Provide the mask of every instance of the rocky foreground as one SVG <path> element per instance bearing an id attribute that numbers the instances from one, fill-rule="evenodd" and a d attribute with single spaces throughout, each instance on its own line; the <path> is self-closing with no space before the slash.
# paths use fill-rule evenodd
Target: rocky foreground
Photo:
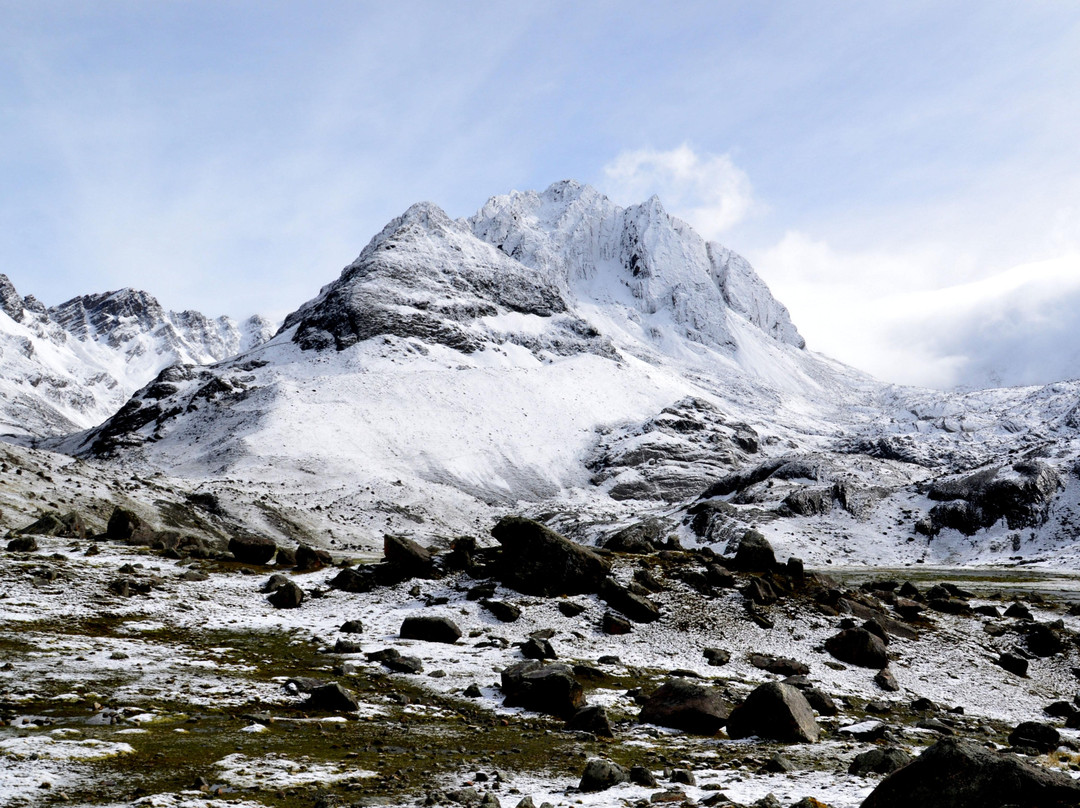
<path id="1" fill-rule="evenodd" d="M 1080 667 L 1080 610 L 1027 592 L 999 573 L 1006 596 L 971 592 L 912 566 L 910 580 L 872 578 L 856 586 L 804 568 L 797 559 L 777 560 L 765 538 L 749 530 L 728 557 L 706 549 L 686 550 L 642 524 L 616 535 L 600 550 L 573 543 L 535 521 L 507 516 L 492 529 L 492 540 L 460 539 L 435 549 L 388 535 L 382 559 L 340 558 L 318 549 L 241 536 L 221 544 L 157 533 L 119 507 L 98 536 L 76 512 L 52 514 L 11 534 L 1 556 L 0 799 L 5 805 L 440 805 L 488 806 L 653 804 L 789 806 L 1060 806 L 1080 804 L 1080 702 L 1074 699 Z"/>

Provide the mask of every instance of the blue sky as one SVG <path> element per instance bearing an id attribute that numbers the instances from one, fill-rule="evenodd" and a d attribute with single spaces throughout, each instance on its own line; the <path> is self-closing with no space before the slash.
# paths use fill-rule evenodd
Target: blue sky
<path id="1" fill-rule="evenodd" d="M 592 183 L 624 205 L 658 192 L 669 210 L 750 259 L 789 309 L 812 347 L 891 380 L 936 385 L 1033 382 L 1080 373 L 1080 6 L 1060 2 L 609 2 L 109 2 L 0 2 L 0 267 L 20 289 L 52 305 L 79 293 L 129 286 L 146 288 L 169 307 L 242 315 L 257 311 L 283 315 L 333 279 L 384 223 L 418 200 L 436 201 L 455 217 L 472 213 L 490 196 L 571 177 Z"/>

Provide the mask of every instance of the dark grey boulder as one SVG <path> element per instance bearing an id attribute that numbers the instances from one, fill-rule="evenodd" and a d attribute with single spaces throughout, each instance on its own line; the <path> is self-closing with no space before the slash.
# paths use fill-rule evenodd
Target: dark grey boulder
<path id="1" fill-rule="evenodd" d="M 816 742 L 820 735 L 820 728 L 817 723 L 812 709 L 803 694 L 795 687 L 777 682 L 770 682 L 756 688 L 743 703 L 733 710 L 727 722 L 727 732 L 732 739 L 754 736 L 784 742 Z"/>
<path id="2" fill-rule="evenodd" d="M 578 616 L 583 613 L 586 609 L 584 605 L 573 601 L 563 600 L 558 603 L 557 607 L 562 614 L 568 618 L 573 618 Z"/>
<path id="3" fill-rule="evenodd" d="M 604 580 L 599 589 L 599 597 L 612 608 L 620 612 L 632 621 L 639 623 L 650 623 L 660 619 L 660 611 L 658 607 L 646 598 L 631 591 L 608 578 Z"/>
<path id="4" fill-rule="evenodd" d="M 1024 630 L 1025 643 L 1028 651 L 1038 657 L 1049 657 L 1062 652 L 1065 648 L 1065 643 L 1058 631 L 1044 623 L 1033 623 Z"/>
<path id="5" fill-rule="evenodd" d="M 374 571 L 368 566 L 342 569 L 329 583 L 329 587 L 352 593 L 367 593 L 372 591 L 377 587 L 377 583 Z"/>
<path id="6" fill-rule="evenodd" d="M 607 610 L 603 616 L 601 626 L 603 632 L 608 635 L 617 636 L 629 634 L 632 630 L 632 624 L 628 619 L 619 614 Z"/>
<path id="7" fill-rule="evenodd" d="M 1030 721 L 1019 724 L 1010 734 L 1008 738 L 1011 747 L 1023 747 L 1036 749 L 1042 754 L 1056 749 L 1059 745 L 1061 740 L 1059 732 L 1053 727 L 1045 723 Z"/>
<path id="8" fill-rule="evenodd" d="M 994 661 L 1001 667 L 1017 676 L 1026 677 L 1028 671 L 1029 663 L 1027 659 L 1020 655 L 1012 652 L 1004 652 Z"/>
<path id="9" fill-rule="evenodd" d="M 411 639 L 452 644 L 462 637 L 462 630 L 448 617 L 420 615 L 405 618 L 399 632 L 399 636 L 404 639 Z"/>
<path id="10" fill-rule="evenodd" d="M 731 565 L 739 570 L 763 572 L 770 571 L 776 567 L 775 553 L 770 543 L 762 534 L 754 530 L 748 530 L 743 535 L 737 549 Z"/>
<path id="11" fill-rule="evenodd" d="M 30 534 L 23 536 L 17 536 L 9 541 L 6 546 L 7 551 L 12 552 L 36 552 L 39 548 L 36 538 Z"/>
<path id="12" fill-rule="evenodd" d="M 247 535 L 245 536 L 235 536 L 230 539 L 228 549 L 233 555 L 236 561 L 244 564 L 259 565 L 268 565 L 273 558 L 277 550 L 275 542 L 267 537 Z"/>
<path id="13" fill-rule="evenodd" d="M 521 616 L 522 612 L 519 606 L 503 601 L 485 599 L 481 601 L 481 605 L 497 619 L 501 622 L 509 623 L 517 621 Z"/>
<path id="14" fill-rule="evenodd" d="M 340 626 L 339 631 L 345 633 L 362 633 L 364 630 L 361 620 L 348 620 Z"/>
<path id="15" fill-rule="evenodd" d="M 504 705 L 508 707 L 520 707 L 537 712 L 558 716 L 567 720 L 586 704 L 582 686 L 576 679 L 570 666 L 557 663 L 546 664 L 536 661 L 525 661 L 508 667 L 501 672 L 501 686 L 504 696 Z"/>
<path id="16" fill-rule="evenodd" d="M 305 709 L 336 712 L 353 712 L 359 709 L 359 704 L 355 697 L 339 684 L 334 683 L 316 687 L 310 690 L 308 698 L 304 705 Z"/>
<path id="17" fill-rule="evenodd" d="M 600 737 L 611 738 L 615 736 L 606 710 L 602 705 L 584 706 L 574 714 L 566 724 L 566 728 L 570 730 L 587 732 Z"/>
<path id="18" fill-rule="evenodd" d="M 857 666 L 880 670 L 888 665 L 886 646 L 879 637 L 862 628 L 844 630 L 825 641 L 825 649 L 838 660 Z"/>
<path id="19" fill-rule="evenodd" d="M 1012 805 L 1028 808 L 1075 808 L 1080 802 L 1080 783 L 1062 773 L 1049 771 L 1023 761 L 1012 755 L 994 752 L 967 740 L 948 738 L 940 741 L 925 751 L 913 762 L 885 778 L 862 804 L 861 808 L 1001 808 Z"/>
<path id="20" fill-rule="evenodd" d="M 730 660 L 730 654 L 727 650 L 715 648 L 705 648 L 703 654 L 706 660 L 710 666 L 721 666 L 727 664 Z"/>
<path id="21" fill-rule="evenodd" d="M 888 775 L 912 762 L 913 757 L 900 748 L 894 747 L 876 748 L 860 754 L 855 757 L 849 766 L 848 773 L 853 775 L 864 776 L 872 774 Z"/>
<path id="22" fill-rule="evenodd" d="M 303 602 L 305 596 L 303 590 L 293 582 L 287 581 L 268 596 L 268 602 L 276 608 L 285 609 L 298 608 Z"/>
<path id="23" fill-rule="evenodd" d="M 406 580 L 410 578 L 434 578 L 435 570 L 433 557 L 430 551 L 411 540 L 401 536 L 385 535 L 384 540 L 384 555 L 386 562 L 399 572 L 401 579 Z"/>
<path id="24" fill-rule="evenodd" d="M 522 593 L 549 597 L 597 592 L 610 571 L 609 563 L 592 550 L 575 543 L 537 522 L 521 517 L 508 516 L 500 520 L 492 530 L 492 534 L 502 547 L 498 567 L 499 576 L 505 585 Z"/>
<path id="25" fill-rule="evenodd" d="M 524 641 L 521 646 L 521 653 L 527 659 L 537 660 L 554 659 L 558 656 L 549 640 L 539 637 L 533 636 Z"/>
<path id="26" fill-rule="evenodd" d="M 294 555 L 294 565 L 298 571 L 314 571 L 332 565 L 333 561 L 332 556 L 325 550 L 311 547 L 307 545 L 301 544 L 296 549 Z"/>
<path id="27" fill-rule="evenodd" d="M 276 573 L 271 575 L 267 581 L 264 584 L 261 591 L 265 594 L 268 594 L 276 591 L 289 582 L 289 579 L 284 575 L 280 573 Z"/>
<path id="28" fill-rule="evenodd" d="M 86 522 L 78 512 L 72 511 L 62 515 L 55 511 L 48 511 L 33 523 L 15 531 L 15 535 L 53 536 L 55 537 L 85 539 L 88 534 Z"/>
<path id="29" fill-rule="evenodd" d="M 732 706 L 715 690 L 682 678 L 677 678 L 668 681 L 646 699 L 639 714 L 639 721 L 702 735 L 713 735 L 728 722 Z"/>
<path id="30" fill-rule="evenodd" d="M 810 668 L 804 663 L 788 658 L 778 657 L 771 655 L 754 653 L 749 655 L 748 660 L 754 667 L 782 676 L 804 676 L 810 673 Z"/>
<path id="31" fill-rule="evenodd" d="M 613 552 L 632 554 L 650 554 L 656 552 L 663 541 L 665 531 L 664 524 L 656 519 L 648 519 L 642 522 L 632 525 L 617 532 L 605 540 L 603 544 L 604 548 Z"/>
<path id="32" fill-rule="evenodd" d="M 886 667 L 879 671 L 874 678 L 874 683 L 883 690 L 890 692 L 895 692 L 900 690 L 899 685 L 895 677 L 890 668 Z"/>
<path id="33" fill-rule="evenodd" d="M 623 767 L 610 761 L 599 759 L 588 760 L 579 785 L 579 790 L 583 792 L 596 792 L 606 790 L 622 783 L 630 782 L 629 772 Z"/>

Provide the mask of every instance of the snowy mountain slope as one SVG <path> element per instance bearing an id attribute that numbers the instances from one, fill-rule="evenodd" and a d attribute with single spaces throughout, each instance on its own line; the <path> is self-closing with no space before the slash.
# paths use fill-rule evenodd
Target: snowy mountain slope
<path id="1" fill-rule="evenodd" d="M 816 445 L 842 408 L 880 385 L 806 350 L 786 314 L 742 260 L 704 242 L 684 224 L 666 216 L 656 201 L 623 211 L 588 187 L 562 182 L 536 198 L 561 200 L 578 216 L 569 236 L 536 247 L 530 264 L 474 235 L 475 222 L 453 221 L 432 204 L 417 204 L 386 226 L 336 280 L 287 318 L 281 332 L 269 343 L 212 368 L 170 369 L 141 391 L 107 424 L 62 443 L 64 450 L 113 458 L 190 477 L 226 477 L 254 491 L 271 484 L 320 509 L 329 530 L 350 531 L 372 545 L 388 529 L 449 535 L 478 528 L 496 510 L 533 505 L 594 511 L 606 522 L 637 509 L 638 498 L 650 504 L 701 489 L 702 470 L 689 462 L 675 465 L 663 489 L 612 499 L 611 490 L 633 491 L 629 480 L 588 466 L 605 434 L 651 418 L 686 397 L 700 399 L 731 423 L 749 421 L 773 444 Z M 507 238 L 539 240 L 535 221 Z M 744 461 L 747 453 L 736 448 L 716 469 Z M 496 222 L 506 220 L 496 199 L 484 208 Z"/>
<path id="2" fill-rule="evenodd" d="M 78 297 L 49 310 L 31 297 L 21 298 L 5 275 L 0 275 L 0 391 L 4 394 L 0 412 L 0 432 L 29 439 L 66 434 L 95 425 L 116 412 L 132 394 L 166 366 L 178 362 L 203 364 L 220 360 L 265 341 L 273 331 L 270 322 L 256 316 L 239 325 L 224 317 L 212 320 L 197 312 L 166 312 L 151 295 L 128 289 L 110 293 Z"/>
<path id="3" fill-rule="evenodd" d="M 103 425 L 50 445 L 68 452 L 211 484 L 250 504 L 243 516 L 273 535 L 372 550 L 387 531 L 431 539 L 485 531 L 493 517 L 512 510 L 532 513 L 581 540 L 597 542 L 644 517 L 657 517 L 665 532 L 722 549 L 752 525 L 780 548 L 814 563 L 982 560 L 1051 563 L 1080 561 L 1077 467 L 1080 390 L 1076 385 L 952 394 L 887 386 L 806 349 L 787 313 L 744 260 L 664 214 L 657 200 L 623 210 L 587 186 L 565 181 L 546 190 L 492 198 L 472 219 L 453 221 L 432 203 L 417 204 L 386 226 L 336 280 L 290 316 L 273 340 L 211 367 L 173 367 L 163 372 Z"/>

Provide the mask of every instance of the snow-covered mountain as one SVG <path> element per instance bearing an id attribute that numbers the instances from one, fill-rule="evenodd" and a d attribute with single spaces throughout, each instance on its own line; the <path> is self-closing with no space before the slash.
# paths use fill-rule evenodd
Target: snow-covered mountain
<path id="1" fill-rule="evenodd" d="M 260 344 L 272 335 L 273 325 L 257 315 L 239 324 L 224 316 L 213 320 L 195 311 L 168 312 L 148 293 L 129 289 L 77 297 L 53 308 L 47 308 L 31 296 L 21 297 L 6 276 L 0 275 L 0 385 L 4 398 L 0 407 L 0 432 L 28 439 L 61 435 L 96 425 L 117 411 L 134 392 L 156 376 L 165 367 L 176 363 L 203 364 L 219 361 Z"/>
<path id="2" fill-rule="evenodd" d="M 290 315 L 273 338 L 214 365 L 178 364 L 165 369 L 103 424 L 48 444 L 67 453 L 211 486 L 236 520 L 268 535 L 362 549 L 377 547 L 386 531 L 432 539 L 485 532 L 493 517 L 513 510 L 530 513 L 583 540 L 597 541 L 646 518 L 656 533 L 721 547 L 754 525 L 782 549 L 812 561 L 1059 561 L 1080 556 L 1075 530 L 1080 386 L 1072 384 L 956 395 L 888 386 L 807 349 L 788 314 L 745 260 L 666 214 L 657 199 L 623 209 L 587 185 L 562 181 L 543 191 L 493 197 L 474 217 L 454 221 L 432 203 L 418 203 L 387 225 L 333 283 Z M 137 346 L 147 327 L 120 302 L 96 299 L 34 314 L 79 345 Z M 219 331 L 181 327 L 171 314 L 168 334 L 206 346 Z"/>

